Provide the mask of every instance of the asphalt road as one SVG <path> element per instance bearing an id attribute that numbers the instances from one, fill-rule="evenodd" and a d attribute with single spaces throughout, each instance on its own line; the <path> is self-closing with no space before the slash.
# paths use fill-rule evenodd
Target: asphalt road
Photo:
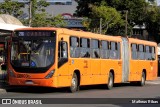
<path id="1" fill-rule="evenodd" d="M 0 92 L 0 98 L 4 98 L 6 99 L 10 98 L 14 99 L 19 98 L 23 98 L 23 100 L 27 100 L 31 98 L 33 98 L 36 100 L 43 100 L 53 104 L 41 105 L 33 105 L 36 107 L 46 106 L 48 107 L 52 106 L 53 107 L 129 107 L 127 106 L 134 107 L 160 107 L 160 79 L 159 77 L 158 80 L 154 81 L 147 81 L 145 86 L 143 87 L 132 85 L 128 83 L 122 84 L 116 84 L 112 90 L 106 90 L 104 85 L 81 87 L 79 92 L 73 93 L 69 93 L 66 88 L 55 89 L 55 88 L 34 87 L 22 87 L 24 88 L 18 87 L 11 87 L 13 88 L 8 87 L 4 87 L 5 91 Z M 154 104 L 148 103 L 146 105 L 145 101 L 152 100 L 154 100 L 153 103 L 157 103 L 157 100 L 151 98 L 157 98 L 159 102 L 158 101 L 159 104 Z M 23 106 L 21 105 L 12 105 L 12 107 L 15 106 Z M 72 100 L 76 103 L 77 104 L 72 104 Z M 135 100 L 137 104 L 133 104 L 134 100 Z M 22 105 L 25 107 L 29 106 L 30 105 L 26 105 Z M 91 104 L 86 104 L 86 102 L 88 102 Z M 42 99 L 44 98 L 50 98 L 48 99 Z M 4 105 L 7 106 L 11 106 L 9 105 Z"/>
<path id="2" fill-rule="evenodd" d="M 134 107 L 160 107 L 160 102 L 158 102 L 159 104 L 145 104 L 145 101 L 152 100 L 156 102 L 157 100 L 151 98 L 155 98 L 160 99 L 160 78 L 157 79 L 159 80 L 153 81 L 147 81 L 145 86 L 141 87 L 129 84 L 130 83 L 120 84 L 116 84 L 112 90 L 106 90 L 104 85 L 90 86 L 81 87 L 79 92 L 73 93 L 69 93 L 66 88 L 61 88 L 57 89 L 53 88 L 35 87 L 4 87 L 5 91 L 0 92 L 0 98 L 6 99 L 11 98 L 17 100 L 23 98 L 22 100 L 27 100 L 31 98 L 33 98 L 36 100 L 44 100 L 52 104 L 35 105 L 34 106 L 41 107 L 47 106 L 52 107 L 102 107 L 129 107 L 127 106 Z M 2 105 L 4 106 L 11 107 L 23 106 L 21 105 Z M 136 100 L 138 104 L 132 104 L 132 100 Z M 25 107 L 33 106 L 33 105 L 22 105 Z M 42 99 L 44 98 L 50 98 L 48 99 Z M 87 102 L 91 103 L 89 104 L 85 103 Z M 102 102 L 104 104 L 99 104 Z"/>

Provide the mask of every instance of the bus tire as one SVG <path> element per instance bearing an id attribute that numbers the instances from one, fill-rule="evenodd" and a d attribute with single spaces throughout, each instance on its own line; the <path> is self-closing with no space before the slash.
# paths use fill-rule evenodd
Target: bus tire
<path id="1" fill-rule="evenodd" d="M 113 75 L 110 71 L 108 79 L 107 89 L 110 90 L 113 88 L 114 80 Z"/>
<path id="2" fill-rule="evenodd" d="M 76 73 L 74 73 L 72 77 L 70 89 L 69 87 L 69 90 L 72 94 L 73 93 L 77 91 L 78 89 L 78 79 Z"/>
<path id="3" fill-rule="evenodd" d="M 146 76 L 144 72 L 142 72 L 141 82 L 140 80 L 139 82 L 139 86 L 144 86 L 145 85 L 145 81 L 146 77 L 145 79 Z"/>

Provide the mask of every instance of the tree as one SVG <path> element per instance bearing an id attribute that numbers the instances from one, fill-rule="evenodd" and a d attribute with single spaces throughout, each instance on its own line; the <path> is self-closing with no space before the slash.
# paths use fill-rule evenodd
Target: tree
<path id="1" fill-rule="evenodd" d="M 154 37 L 157 42 L 160 42 L 160 36 L 159 38 L 158 34 L 160 31 L 160 8 L 156 7 L 158 6 L 153 5 L 153 6 L 148 7 L 145 19 L 145 23 L 147 31 L 148 31 L 149 35 L 148 39 L 152 37 Z"/>
<path id="2" fill-rule="evenodd" d="M 29 6 L 30 4 L 30 10 L 29 8 L 30 13 L 30 17 L 31 16 L 29 21 L 29 25 L 33 27 L 37 27 L 42 26 L 40 27 L 51 26 L 62 27 L 66 25 L 66 23 L 64 21 L 62 16 L 61 15 L 53 16 L 52 16 L 47 13 L 46 14 L 45 7 L 49 6 L 49 2 L 48 4 L 45 0 L 41 0 L 37 2 L 37 0 L 31 0 Z"/>
<path id="3" fill-rule="evenodd" d="M 49 6 L 49 2 L 48 4 L 45 0 L 36 1 L 38 0 L 30 0 L 29 5 L 29 26 L 32 26 L 33 23 L 37 21 L 33 19 L 36 17 L 34 16 L 38 16 L 43 18 L 44 16 L 40 16 L 39 14 L 45 15 L 46 18 L 47 13 L 46 15 L 45 11 L 45 7 Z"/>
<path id="4" fill-rule="evenodd" d="M 121 16 L 119 12 L 117 12 L 115 8 L 109 7 L 102 4 L 101 6 L 94 6 L 94 4 L 91 8 L 92 12 L 91 17 L 92 15 L 92 19 L 90 19 L 90 23 L 88 27 L 91 31 L 99 33 L 98 32 L 105 34 L 108 30 L 109 28 L 113 28 L 117 26 L 118 24 L 118 26 L 122 26 L 124 23 L 124 22 L 121 18 Z M 92 29 L 93 28 L 95 29 Z"/>
<path id="5" fill-rule="evenodd" d="M 8 14 L 13 16 L 17 18 L 18 18 L 23 14 L 23 10 L 22 12 L 21 8 L 24 8 L 24 4 L 22 3 L 20 3 L 16 1 L 8 0 L 4 0 L 4 2 L 0 3 L 0 14 Z"/>
<path id="6" fill-rule="evenodd" d="M 82 17 L 89 17 L 89 16 L 91 13 L 92 12 L 90 6 L 89 8 L 90 4 L 94 5 L 92 4 L 103 1 L 101 0 L 75 0 L 78 4 L 76 12 L 74 14 L 75 16 Z"/>
<path id="7" fill-rule="evenodd" d="M 148 4 L 146 1 L 147 0 L 105 0 L 105 1 L 108 5 L 109 6 L 113 7 L 114 8 L 118 11 L 121 11 L 122 16 L 123 14 L 125 15 L 124 11 L 126 11 L 127 9 L 128 13 L 128 24 L 133 27 L 133 26 L 138 25 L 143 25 L 144 20 L 145 16 L 145 14 Z"/>
<path id="8" fill-rule="evenodd" d="M 49 16 L 51 17 L 46 17 L 47 15 L 47 13 L 43 12 L 44 13 L 39 13 L 35 14 L 34 19 L 32 22 L 32 27 L 40 27 L 38 26 L 45 27 L 52 27 L 50 26 L 59 27 L 63 27 L 67 24 L 63 21 L 63 17 L 60 15 L 58 15 L 53 17 Z"/>
<path id="9" fill-rule="evenodd" d="M 122 17 L 122 19 L 126 19 L 125 18 L 126 13 L 124 11 L 128 10 L 128 27 L 129 25 L 131 30 L 134 25 L 143 25 L 144 22 L 146 9 L 148 5 L 145 0 L 91 0 L 87 1 L 83 0 L 77 0 L 78 5 L 77 8 L 75 15 L 83 17 L 87 17 L 92 18 L 90 17 L 93 11 L 92 10 L 90 7 L 90 5 L 94 5 L 99 6 L 103 3 L 107 4 L 106 5 L 116 9 L 117 11 L 121 11 Z M 119 27 L 122 28 L 124 27 Z"/>

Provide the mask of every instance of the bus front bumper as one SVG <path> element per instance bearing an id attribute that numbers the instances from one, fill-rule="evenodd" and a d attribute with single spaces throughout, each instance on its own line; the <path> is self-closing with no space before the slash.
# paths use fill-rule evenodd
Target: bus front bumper
<path id="1" fill-rule="evenodd" d="M 50 79 L 31 79 L 17 78 L 9 78 L 9 85 L 20 86 L 35 86 L 50 87 L 57 87 L 57 77 L 54 77 Z"/>

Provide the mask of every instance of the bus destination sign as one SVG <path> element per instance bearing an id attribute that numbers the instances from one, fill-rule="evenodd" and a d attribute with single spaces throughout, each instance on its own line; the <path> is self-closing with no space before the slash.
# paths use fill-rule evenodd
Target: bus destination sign
<path id="1" fill-rule="evenodd" d="M 38 36 L 49 37 L 55 35 L 55 31 L 19 31 L 18 30 L 17 35 L 21 37 L 26 36 Z"/>

